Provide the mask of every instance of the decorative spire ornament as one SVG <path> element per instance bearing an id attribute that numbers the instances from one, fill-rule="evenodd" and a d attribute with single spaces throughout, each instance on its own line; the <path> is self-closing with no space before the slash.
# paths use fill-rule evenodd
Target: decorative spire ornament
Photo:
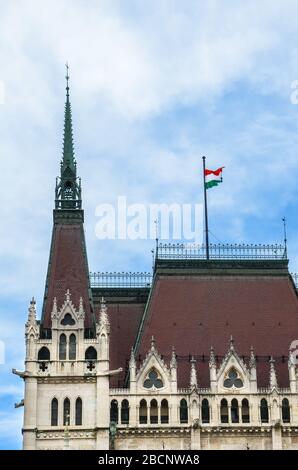
<path id="1" fill-rule="evenodd" d="M 277 387 L 277 378 L 275 368 L 275 361 L 271 355 L 271 358 L 269 362 L 270 364 L 270 387 L 271 389 L 275 387 Z"/>
<path id="2" fill-rule="evenodd" d="M 196 361 L 192 355 L 192 357 L 190 363 L 191 363 L 190 380 L 190 385 L 193 389 L 193 387 L 197 388 L 198 384 L 197 379 L 196 362 Z"/>

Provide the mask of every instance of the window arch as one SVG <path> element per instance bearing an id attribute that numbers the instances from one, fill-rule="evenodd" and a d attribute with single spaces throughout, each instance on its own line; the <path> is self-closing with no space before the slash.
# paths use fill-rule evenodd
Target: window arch
<path id="1" fill-rule="evenodd" d="M 91 346 L 90 347 L 89 346 L 85 352 L 85 360 L 90 360 L 88 361 L 97 360 L 97 352 L 95 348 Z"/>
<path id="2" fill-rule="evenodd" d="M 145 399 L 143 399 L 140 401 L 139 416 L 139 423 L 142 424 L 147 424 L 147 403 Z"/>
<path id="3" fill-rule="evenodd" d="M 282 401 L 282 421 L 285 423 L 289 423 L 290 421 L 290 411 L 289 400 L 286 398 L 285 397 Z"/>
<path id="4" fill-rule="evenodd" d="M 152 399 L 150 403 L 150 424 L 154 424 L 158 423 L 158 406 L 157 401 L 156 399 Z"/>
<path id="5" fill-rule="evenodd" d="M 110 410 L 110 422 L 118 423 L 118 401 L 114 399 L 111 401 Z"/>
<path id="6" fill-rule="evenodd" d="M 70 400 L 67 398 L 64 399 L 63 408 L 63 425 L 65 426 L 70 424 Z"/>
<path id="7" fill-rule="evenodd" d="M 181 399 L 180 404 L 179 410 L 180 412 L 180 423 L 188 423 L 188 408 L 187 403 L 185 399 Z"/>
<path id="8" fill-rule="evenodd" d="M 209 423 L 210 421 L 210 409 L 208 400 L 206 398 L 202 400 L 201 409 L 201 415 L 202 423 Z"/>
<path id="9" fill-rule="evenodd" d="M 231 402 L 231 422 L 234 423 L 239 423 L 239 411 L 238 400 L 234 398 Z"/>
<path id="10" fill-rule="evenodd" d="M 245 423 L 249 423 L 250 421 L 250 416 L 249 403 L 247 399 L 246 398 L 242 400 L 241 412 L 242 422 Z"/>
<path id="11" fill-rule="evenodd" d="M 124 399 L 121 403 L 121 424 L 129 424 L 129 404 L 128 400 Z"/>
<path id="12" fill-rule="evenodd" d="M 168 401 L 165 399 L 164 398 L 161 402 L 161 424 L 168 424 L 169 422 L 169 408 Z"/>
<path id="13" fill-rule="evenodd" d="M 50 359 L 50 352 L 48 348 L 44 346 L 38 351 L 38 361 L 49 361 Z"/>
<path id="14" fill-rule="evenodd" d="M 76 400 L 75 407 L 75 425 L 82 425 L 82 400 L 79 396 Z"/>
<path id="15" fill-rule="evenodd" d="M 61 334 L 59 340 L 59 360 L 66 360 L 66 336 L 65 334 Z"/>
<path id="16" fill-rule="evenodd" d="M 53 398 L 51 402 L 51 426 L 58 426 L 58 400 L 55 398 Z"/>
<path id="17" fill-rule="evenodd" d="M 269 415 L 268 406 L 267 400 L 264 398 L 262 398 L 260 404 L 260 410 L 261 422 L 264 423 L 268 423 L 269 419 Z"/>
<path id="18" fill-rule="evenodd" d="M 221 402 L 220 411 L 221 419 L 221 423 L 227 423 L 229 422 L 228 409 L 228 404 L 226 399 L 222 399 Z"/>
<path id="19" fill-rule="evenodd" d="M 69 338 L 69 360 L 75 360 L 76 358 L 76 338 L 75 334 L 71 334 Z"/>

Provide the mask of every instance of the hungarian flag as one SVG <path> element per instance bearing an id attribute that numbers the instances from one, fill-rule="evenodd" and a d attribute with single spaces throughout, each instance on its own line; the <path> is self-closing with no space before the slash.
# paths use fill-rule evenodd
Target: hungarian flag
<path id="1" fill-rule="evenodd" d="M 224 167 L 221 167 L 216 170 L 213 170 L 205 169 L 205 175 L 204 173 L 205 179 L 205 185 L 206 189 L 212 188 L 212 187 L 216 186 L 223 181 L 222 178 L 222 172 Z"/>

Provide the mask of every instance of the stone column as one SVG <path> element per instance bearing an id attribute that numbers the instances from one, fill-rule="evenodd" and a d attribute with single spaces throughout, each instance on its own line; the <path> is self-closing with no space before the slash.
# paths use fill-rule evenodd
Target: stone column
<path id="1" fill-rule="evenodd" d="M 36 439 L 37 417 L 37 379 L 34 377 L 26 377 L 25 380 L 24 408 L 24 414 L 23 437 L 23 450 L 36 450 Z"/>

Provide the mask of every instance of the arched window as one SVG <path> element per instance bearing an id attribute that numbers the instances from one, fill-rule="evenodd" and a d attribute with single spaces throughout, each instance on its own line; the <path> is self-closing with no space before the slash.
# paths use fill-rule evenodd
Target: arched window
<path id="1" fill-rule="evenodd" d="M 202 423 L 209 423 L 210 421 L 210 410 L 209 403 L 207 399 L 203 399 L 202 401 L 201 410 L 201 415 Z"/>
<path id="2" fill-rule="evenodd" d="M 243 399 L 242 401 L 242 405 L 241 409 L 242 413 L 242 422 L 244 423 L 248 423 L 250 422 L 250 418 L 249 403 L 247 399 Z"/>
<path id="3" fill-rule="evenodd" d="M 286 398 L 285 397 L 282 401 L 282 421 L 285 423 L 289 423 L 290 421 L 290 411 L 289 400 Z"/>
<path id="4" fill-rule="evenodd" d="M 63 406 L 63 425 L 65 426 L 70 424 L 70 400 L 67 398 L 65 398 Z"/>
<path id="5" fill-rule="evenodd" d="M 188 408 L 187 403 L 185 399 L 182 399 L 180 402 L 180 419 L 180 423 L 188 423 Z"/>
<path id="6" fill-rule="evenodd" d="M 169 422 L 169 410 L 168 401 L 165 399 L 164 398 L 161 402 L 161 424 L 168 424 Z"/>
<path id="7" fill-rule="evenodd" d="M 142 399 L 140 402 L 139 415 L 139 423 L 142 424 L 147 424 L 147 404 L 146 400 Z"/>
<path id="8" fill-rule="evenodd" d="M 92 360 L 97 360 L 97 352 L 95 348 L 91 346 L 90 347 L 89 346 L 85 352 L 85 360 L 94 361 Z"/>
<path id="9" fill-rule="evenodd" d="M 57 426 L 58 424 L 58 400 L 55 398 L 53 398 L 51 404 L 51 426 Z"/>
<path id="10" fill-rule="evenodd" d="M 150 424 L 154 424 L 158 423 L 158 405 L 156 399 L 152 399 L 150 405 Z"/>
<path id="11" fill-rule="evenodd" d="M 82 425 L 82 400 L 79 396 L 76 401 L 75 408 L 75 425 Z"/>
<path id="12" fill-rule="evenodd" d="M 269 415 L 267 399 L 263 398 L 260 403 L 260 410 L 261 422 L 264 423 L 268 423 L 269 419 Z"/>
<path id="13" fill-rule="evenodd" d="M 118 403 L 115 399 L 111 401 L 110 412 L 110 422 L 118 423 Z"/>
<path id="14" fill-rule="evenodd" d="M 71 334 L 69 338 L 69 360 L 75 360 L 76 358 L 76 338 L 75 334 Z"/>
<path id="15" fill-rule="evenodd" d="M 66 326 L 73 326 L 75 323 L 75 321 L 69 313 L 67 313 L 64 317 L 61 322 L 61 325 Z"/>
<path id="16" fill-rule="evenodd" d="M 237 399 L 233 399 L 231 403 L 231 419 L 232 423 L 239 423 L 239 410 L 238 403 Z"/>
<path id="17" fill-rule="evenodd" d="M 128 400 L 124 399 L 121 403 L 121 424 L 129 424 L 129 404 Z"/>
<path id="18" fill-rule="evenodd" d="M 66 360 L 66 336 L 65 334 L 61 334 L 59 340 L 59 360 Z"/>
<path id="19" fill-rule="evenodd" d="M 50 352 L 48 348 L 44 346 L 38 352 L 38 361 L 49 361 L 50 359 Z"/>
<path id="20" fill-rule="evenodd" d="M 229 419 L 228 412 L 228 406 L 227 401 L 226 399 L 222 399 L 221 402 L 220 411 L 221 419 L 221 423 L 228 423 Z"/>

